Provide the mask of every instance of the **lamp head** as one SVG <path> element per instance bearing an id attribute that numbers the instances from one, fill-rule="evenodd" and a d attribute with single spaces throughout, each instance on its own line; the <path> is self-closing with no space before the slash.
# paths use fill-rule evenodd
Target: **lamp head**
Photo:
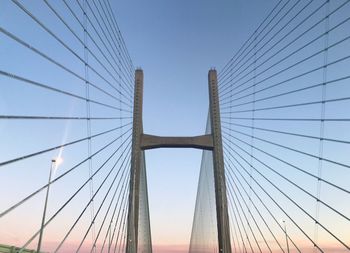
<path id="1" fill-rule="evenodd" d="M 63 158 L 61 157 L 56 157 L 58 158 L 54 158 L 51 160 L 53 164 L 54 162 L 56 166 L 56 167 L 63 163 Z"/>

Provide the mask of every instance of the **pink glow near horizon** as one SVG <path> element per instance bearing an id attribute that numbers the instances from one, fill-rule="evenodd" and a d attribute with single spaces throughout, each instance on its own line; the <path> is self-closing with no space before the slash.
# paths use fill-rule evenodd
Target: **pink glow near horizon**
<path id="1" fill-rule="evenodd" d="M 154 244 L 152 248 L 154 253 L 188 253 L 189 249 L 189 244 Z M 59 252 L 64 253 L 70 253 L 76 250 L 80 242 L 66 242 Z M 332 244 L 331 243 L 323 247 L 324 252 L 339 253 L 343 253 L 348 252 L 348 250 Z M 46 242 L 43 246 L 43 252 L 52 252 L 57 246 L 59 242 L 55 241 Z M 300 244 L 299 248 L 301 252 L 306 253 L 313 253 L 315 248 Z M 91 247 L 90 243 L 86 243 L 82 247 L 80 251 L 82 253 L 86 253 L 90 252 Z M 272 248 L 272 252 L 275 253 L 280 252 L 280 249 L 276 247 L 276 249 Z M 290 249 L 290 253 L 299 252 L 291 247 Z M 28 249 L 35 248 L 35 243 L 32 243 Z M 97 249 L 100 250 L 102 245 L 97 245 Z M 14 246 L 17 242 L 13 241 L 12 242 L 8 242 L 9 244 L 13 243 Z M 20 246 L 19 244 L 15 246 Z M 106 245 L 105 248 L 106 250 Z M 212 252 L 207 252 L 210 253 Z"/>

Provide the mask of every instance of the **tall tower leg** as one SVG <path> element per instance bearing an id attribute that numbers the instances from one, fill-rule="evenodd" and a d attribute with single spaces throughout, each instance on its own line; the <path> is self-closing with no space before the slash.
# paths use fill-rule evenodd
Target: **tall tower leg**
<path id="1" fill-rule="evenodd" d="M 142 118 L 143 90 L 143 71 L 139 69 L 135 71 L 134 105 L 133 118 L 132 148 L 131 161 L 130 181 L 129 204 L 128 216 L 127 235 L 126 253 L 137 253 L 138 231 L 139 208 L 140 190 L 140 177 L 141 155 L 140 142 L 141 144 L 141 135 L 143 131 Z"/>
<path id="2" fill-rule="evenodd" d="M 210 70 L 208 76 L 209 87 L 210 117 L 214 148 L 213 149 L 214 174 L 215 192 L 216 205 L 217 221 L 218 239 L 219 253 L 231 253 L 231 248 L 228 211 L 226 189 L 226 183 L 224 167 L 223 150 L 222 143 L 221 126 L 220 113 L 218 92 L 217 75 L 216 70 Z"/>

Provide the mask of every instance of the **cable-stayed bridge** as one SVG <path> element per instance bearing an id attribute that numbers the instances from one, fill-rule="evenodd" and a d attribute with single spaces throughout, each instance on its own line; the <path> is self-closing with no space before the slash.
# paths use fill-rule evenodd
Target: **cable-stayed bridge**
<path id="1" fill-rule="evenodd" d="M 210 69 L 208 75 L 209 104 L 206 132 L 193 136 L 159 136 L 146 134 L 143 129 L 143 91 L 148 88 L 143 79 L 143 71 L 134 67 L 109 0 L 33 1 L 6 0 L 0 3 L 1 18 L 0 29 L 0 135 L 1 161 L 0 252 L 95 252 L 152 253 L 151 223 L 149 208 L 146 165 L 147 150 L 157 148 L 195 148 L 203 150 L 189 249 L 190 253 L 211 252 L 350 252 L 350 114 L 350 1 L 310 0 L 280 0 L 240 48 L 231 50 L 236 52 L 221 70 Z"/>

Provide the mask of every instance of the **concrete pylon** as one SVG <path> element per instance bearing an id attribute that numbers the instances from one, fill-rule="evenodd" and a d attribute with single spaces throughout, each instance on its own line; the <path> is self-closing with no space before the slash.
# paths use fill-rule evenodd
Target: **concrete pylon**
<path id="1" fill-rule="evenodd" d="M 214 177 L 215 191 L 216 209 L 217 219 L 218 241 L 219 253 L 231 253 L 230 230 L 229 225 L 229 221 L 227 200 L 226 183 L 224 165 L 223 152 L 222 141 L 221 128 L 220 111 L 218 91 L 217 73 L 216 70 L 210 70 L 208 74 L 209 92 L 209 102 L 210 118 L 214 150 L 213 148 Z"/>
<path id="2" fill-rule="evenodd" d="M 128 219 L 127 232 L 126 253 L 137 253 L 138 233 L 139 207 L 140 192 L 140 183 L 141 149 L 141 136 L 143 132 L 142 114 L 143 98 L 143 72 L 140 68 L 135 71 L 134 101 L 132 143 L 131 164 L 130 179 L 129 200 Z"/>
<path id="3" fill-rule="evenodd" d="M 139 212 L 140 194 L 140 169 L 143 150 L 158 148 L 196 148 L 206 150 L 211 150 L 213 153 L 213 160 L 217 220 L 218 242 L 219 253 L 231 253 L 230 233 L 229 224 L 224 165 L 222 142 L 220 114 L 218 92 L 217 75 L 216 70 L 210 70 L 208 76 L 210 118 L 212 133 L 209 135 L 186 137 L 165 137 L 143 134 L 142 113 L 143 91 L 143 71 L 139 69 L 135 73 L 135 83 L 134 106 L 133 119 L 132 148 L 130 182 L 129 205 L 127 236 L 126 253 L 137 253 L 138 245 Z"/>

